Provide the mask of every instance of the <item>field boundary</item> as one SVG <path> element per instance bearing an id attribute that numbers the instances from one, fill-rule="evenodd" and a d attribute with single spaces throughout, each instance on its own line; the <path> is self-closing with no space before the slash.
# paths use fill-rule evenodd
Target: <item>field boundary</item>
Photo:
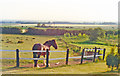
<path id="1" fill-rule="evenodd" d="M 1 51 L 7 51 L 12 52 L 12 51 L 16 52 L 16 56 L 15 57 L 17 58 L 0 58 L 1 59 L 12 59 L 16 60 L 16 67 L 19 67 L 20 63 L 19 62 L 20 59 L 25 60 L 46 60 L 46 65 L 47 63 L 46 67 L 49 67 L 48 63 L 50 62 L 48 61 L 54 60 L 58 60 L 65 59 L 66 61 L 66 65 L 68 65 L 68 60 L 71 59 L 76 58 L 81 59 L 81 63 L 80 64 L 84 63 L 83 62 L 83 59 L 86 58 L 92 58 L 94 63 L 95 61 L 95 59 L 100 56 L 103 56 L 103 61 L 105 56 L 105 50 L 107 49 L 103 48 L 105 49 L 101 49 L 96 47 L 92 49 L 89 49 L 88 48 L 86 49 L 84 48 L 82 52 L 82 55 L 80 56 L 73 57 L 69 57 L 69 49 L 66 50 L 68 51 L 50 51 L 47 49 L 46 51 L 38 50 L 18 50 L 20 49 L 12 50 L 0 50 Z M 46 58 L 20 58 L 19 53 L 20 52 L 46 52 Z M 62 52 L 66 52 L 66 58 L 55 58 L 49 59 L 49 52 L 59 52 L 57 53 Z M 88 50 L 90 51 L 91 50 L 93 51 L 94 49 L 94 55 L 91 55 L 85 56 L 85 52 L 89 51 Z M 103 50 L 103 54 L 99 54 L 100 50 Z M 97 51 L 98 49 L 98 53 Z"/>

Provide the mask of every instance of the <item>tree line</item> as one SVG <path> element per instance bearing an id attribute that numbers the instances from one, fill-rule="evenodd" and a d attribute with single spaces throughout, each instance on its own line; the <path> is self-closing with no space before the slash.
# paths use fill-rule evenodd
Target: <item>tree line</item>
<path id="1" fill-rule="evenodd" d="M 118 31 L 110 30 L 108 30 L 106 31 L 98 27 L 99 28 L 93 28 L 78 30 L 72 30 L 58 29 L 42 29 L 28 28 L 26 32 L 24 34 L 33 35 L 43 35 L 56 36 L 63 35 L 67 37 L 72 37 L 81 36 L 86 37 L 84 36 L 89 36 L 89 39 L 92 41 L 94 41 L 98 39 L 98 38 L 109 37 L 116 35 L 118 35 Z M 1 27 L 0 29 L 2 29 L 2 34 L 23 34 L 20 28 L 14 27 L 9 27 L 11 28 L 7 27 Z"/>

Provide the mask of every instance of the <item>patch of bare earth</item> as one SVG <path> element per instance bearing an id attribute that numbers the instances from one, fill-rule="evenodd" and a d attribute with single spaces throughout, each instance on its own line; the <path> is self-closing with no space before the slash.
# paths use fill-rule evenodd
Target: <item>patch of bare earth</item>
<path id="1" fill-rule="evenodd" d="M 62 62 L 54 63 L 51 62 L 49 67 L 56 67 L 64 65 L 66 65 L 66 62 Z M 81 60 L 79 59 L 74 59 L 74 61 L 70 61 L 69 60 L 68 65 L 80 64 Z M 33 67 L 33 64 L 27 64 L 25 65 L 20 65 L 20 67 Z M 47 67 L 42 65 L 44 64 L 41 63 L 39 64 L 38 62 L 39 67 L 42 68 Z M 90 60 L 85 60 L 84 59 L 83 64 L 87 62 L 93 62 Z M 2 66 L 7 66 L 12 67 L 13 66 L 14 67 L 16 65 L 4 65 Z"/>

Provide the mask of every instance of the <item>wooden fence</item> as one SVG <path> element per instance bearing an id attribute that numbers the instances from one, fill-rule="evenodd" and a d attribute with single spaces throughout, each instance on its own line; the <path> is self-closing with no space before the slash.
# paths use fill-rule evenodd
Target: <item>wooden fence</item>
<path id="1" fill-rule="evenodd" d="M 81 65 L 83 63 L 83 59 L 86 58 L 94 57 L 93 58 L 93 62 L 95 62 L 95 58 L 99 56 L 103 56 L 103 61 L 105 56 L 105 50 L 107 49 L 103 48 L 105 49 L 98 49 L 95 47 L 95 49 L 85 49 L 85 47 L 82 51 L 82 55 L 80 56 L 73 57 L 69 57 L 69 49 L 66 50 L 68 51 L 51 51 L 45 50 L 47 51 L 33 50 L 18 50 L 20 49 L 12 50 L 0 50 L 1 51 L 14 51 L 15 52 L 16 50 L 16 58 L 0 58 L 1 59 L 16 59 L 16 67 L 19 67 L 20 63 L 19 61 L 20 59 L 29 60 L 46 60 L 46 67 L 50 67 L 49 66 L 48 64 L 50 60 L 57 60 L 66 59 L 66 65 L 68 65 L 68 63 L 69 59 L 78 58 L 82 59 L 81 60 L 81 64 L 80 62 Z M 19 53 L 20 52 L 46 52 L 46 58 L 20 58 Z M 49 59 L 49 52 L 66 52 L 66 58 L 55 58 Z M 87 50 L 95 50 L 94 55 L 84 56 L 84 52 Z M 97 49 L 98 51 L 99 53 L 99 50 L 103 50 L 103 54 L 100 54 L 96 55 Z"/>
<path id="2" fill-rule="evenodd" d="M 96 56 L 103 56 L 103 61 L 105 57 L 105 52 L 106 52 L 106 49 L 105 48 L 104 49 L 98 48 L 96 47 L 92 49 L 90 48 L 89 50 L 88 48 L 85 48 L 82 50 L 82 55 L 81 55 L 81 65 L 83 61 L 83 58 L 85 58 L 86 56 L 84 56 L 85 51 L 93 51 L 94 50 L 94 55 L 91 55 L 86 57 L 90 57 L 93 56 L 93 62 L 95 62 L 95 58 L 96 58 Z M 100 50 L 102 50 L 103 51 L 103 54 L 100 54 Z M 97 52 L 98 54 L 96 54 Z M 98 51 L 98 52 L 97 51 Z"/>

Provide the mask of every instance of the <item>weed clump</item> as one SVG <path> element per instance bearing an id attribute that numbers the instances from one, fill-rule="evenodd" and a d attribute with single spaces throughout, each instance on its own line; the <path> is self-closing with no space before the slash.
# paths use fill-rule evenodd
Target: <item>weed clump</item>
<path id="1" fill-rule="evenodd" d="M 24 43 L 24 41 L 19 41 L 16 43 Z"/>

